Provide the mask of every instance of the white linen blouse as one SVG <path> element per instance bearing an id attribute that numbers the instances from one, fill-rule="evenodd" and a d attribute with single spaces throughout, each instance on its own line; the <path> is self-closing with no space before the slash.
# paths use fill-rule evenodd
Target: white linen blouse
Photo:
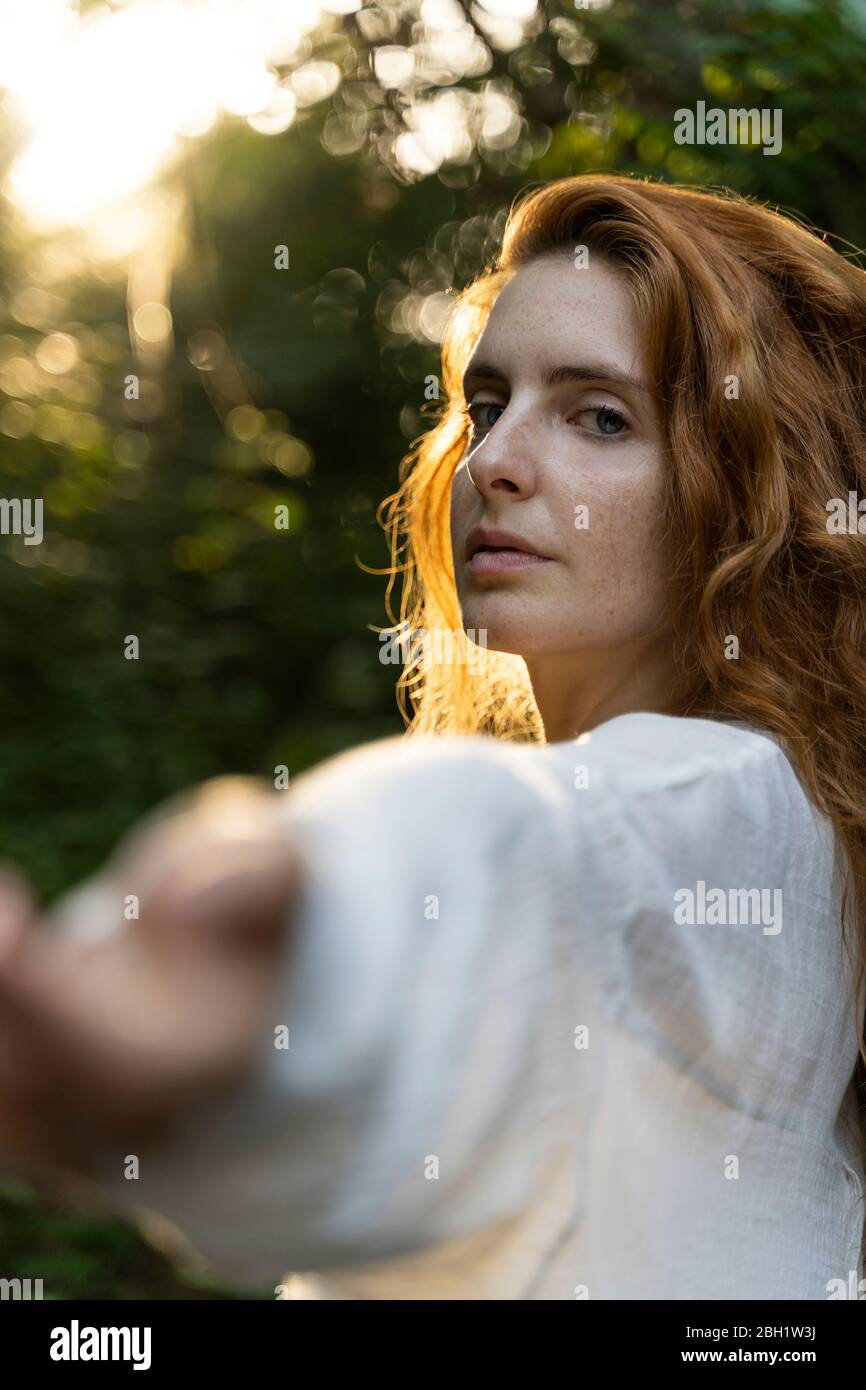
<path id="1" fill-rule="evenodd" d="M 173 1220 L 226 1278 L 299 1299 L 829 1299 L 862 1279 L 863 1157 L 852 1078 L 857 1058 L 852 972 L 842 947 L 840 856 L 830 822 L 813 809 L 781 747 L 770 735 L 740 723 L 632 712 L 612 719 L 578 740 L 541 746 L 459 735 L 385 739 L 353 749 L 296 778 L 279 812 L 306 870 L 255 1067 L 230 1093 L 193 1116 L 166 1151 L 143 1156 L 138 1181 L 123 1178 L 125 1154 L 100 1179 L 122 1208 L 152 1208 Z M 122 891 L 107 871 L 66 900 L 59 917 L 71 932 L 118 929 Z"/>

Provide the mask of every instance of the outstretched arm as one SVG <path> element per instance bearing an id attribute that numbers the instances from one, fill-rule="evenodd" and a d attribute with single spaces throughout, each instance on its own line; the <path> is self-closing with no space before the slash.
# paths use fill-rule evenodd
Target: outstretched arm
<path id="1" fill-rule="evenodd" d="M 604 1076 L 606 1038 L 620 1026 L 740 1108 L 753 1104 L 748 1087 L 783 1111 L 787 1100 L 773 1088 L 787 1039 L 765 1025 L 763 1009 L 775 1016 L 779 993 L 804 987 L 813 974 L 807 939 L 794 944 L 752 925 L 708 929 L 677 923 L 675 894 L 700 879 L 726 886 L 759 862 L 763 882 L 782 882 L 783 858 L 767 862 L 768 835 L 754 848 L 756 826 L 771 827 L 777 814 L 808 815 L 785 760 L 768 740 L 700 722 L 636 715 L 609 722 L 585 745 L 517 746 L 483 738 L 384 740 L 342 755 L 298 779 L 289 793 L 264 797 L 246 849 L 197 851 L 211 894 L 205 909 L 184 877 L 185 842 L 175 830 L 151 851 L 163 884 L 162 901 L 144 884 L 140 922 L 122 921 L 123 898 L 136 890 L 136 852 L 112 866 L 67 906 L 64 942 L 106 954 L 76 966 L 77 1017 L 70 1021 L 60 981 L 37 1003 L 77 1064 L 76 1106 L 89 1073 L 98 1079 L 85 1106 L 101 1139 L 97 1176 L 118 1201 L 154 1208 L 174 1220 L 227 1277 L 265 1283 L 289 1268 L 312 1270 L 366 1264 L 476 1232 L 524 1211 L 540 1194 L 555 1153 L 573 1164 L 579 1199 L 582 1152 Z M 103 1076 L 112 1058 L 123 1061 L 113 1110 Z M 136 1180 L 125 1177 L 130 1154 L 140 1158 Z M 260 885 L 274 885 L 257 911 Z"/>

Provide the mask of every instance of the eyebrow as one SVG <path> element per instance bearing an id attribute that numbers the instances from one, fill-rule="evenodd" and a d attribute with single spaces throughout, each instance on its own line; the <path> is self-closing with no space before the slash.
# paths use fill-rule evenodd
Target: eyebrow
<path id="1" fill-rule="evenodd" d="M 568 382 L 573 383 L 601 380 L 628 387 L 638 392 L 649 393 L 649 386 L 638 378 L 623 372 L 611 364 L 599 361 L 566 366 L 558 366 L 545 373 L 542 379 L 545 386 L 549 387 Z M 465 398 L 470 387 L 478 385 L 483 381 L 495 381 L 508 385 L 508 379 L 505 373 L 483 362 L 468 366 L 462 382 L 462 390 Z"/>

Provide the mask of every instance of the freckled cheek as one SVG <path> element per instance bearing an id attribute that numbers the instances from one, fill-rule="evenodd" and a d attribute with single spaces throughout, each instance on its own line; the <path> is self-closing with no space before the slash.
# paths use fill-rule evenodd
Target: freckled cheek
<path id="1" fill-rule="evenodd" d="M 464 469 L 460 469 L 454 476 L 451 487 L 450 510 L 450 530 L 452 546 L 456 553 L 460 553 L 470 528 L 470 501 L 474 489 Z"/>
<path id="2" fill-rule="evenodd" d="M 601 487 L 596 479 L 584 487 L 571 490 L 568 502 L 563 504 L 563 513 L 569 512 L 570 527 L 567 545 L 569 561 L 580 573 L 606 576 L 608 584 L 616 575 L 621 585 L 632 584 L 638 586 L 667 573 L 668 561 L 664 548 L 661 510 L 663 502 L 662 483 L 656 475 L 645 478 L 632 478 L 625 484 L 620 477 L 615 487 Z M 586 507 L 586 512 L 574 513 L 576 504 Z"/>

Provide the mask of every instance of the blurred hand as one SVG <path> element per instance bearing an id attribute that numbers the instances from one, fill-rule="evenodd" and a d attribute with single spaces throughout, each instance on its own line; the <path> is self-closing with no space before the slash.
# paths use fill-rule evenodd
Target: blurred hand
<path id="1" fill-rule="evenodd" d="M 35 923 L 33 901 L 23 880 L 12 873 L 0 874 L 0 1157 L 31 1168 L 60 1166 L 87 1174 L 106 1146 L 143 1144 L 160 1136 L 178 1112 L 205 1099 L 240 1075 L 273 1027 L 266 1010 L 300 885 L 299 862 L 286 833 L 276 823 L 277 794 L 247 779 L 221 779 L 168 804 L 128 835 L 101 875 L 115 930 L 92 940 L 67 938 Z M 133 894 L 139 898 L 139 920 L 124 921 L 124 899 Z"/>

